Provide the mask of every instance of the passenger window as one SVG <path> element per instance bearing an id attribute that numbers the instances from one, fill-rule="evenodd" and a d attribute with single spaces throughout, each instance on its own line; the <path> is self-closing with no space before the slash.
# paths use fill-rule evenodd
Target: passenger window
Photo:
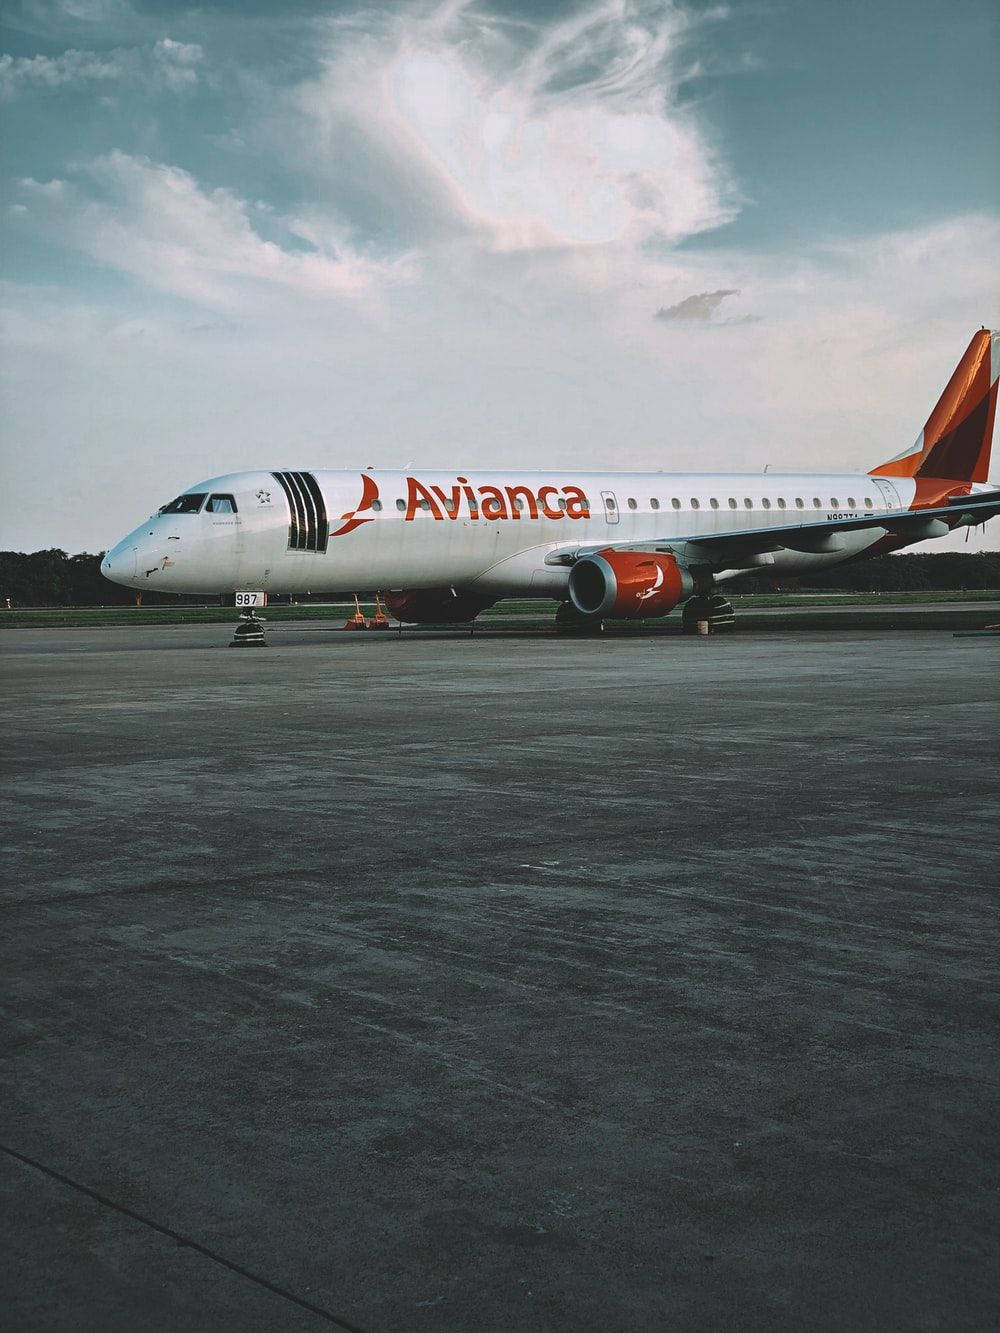
<path id="1" fill-rule="evenodd" d="M 609 497 L 605 497 L 605 502 L 607 510 L 612 511 L 616 509 L 616 502 L 612 497 L 608 496 Z"/>
<path id="2" fill-rule="evenodd" d="M 753 510 L 753 502 L 751 498 L 745 497 L 743 502 L 744 506 L 747 510 Z"/>
<path id="3" fill-rule="evenodd" d="M 671 505 L 675 510 L 679 510 L 681 507 L 681 503 L 680 499 L 676 498 L 671 498 Z"/>
<path id="4" fill-rule="evenodd" d="M 729 508 L 733 510 L 737 509 L 737 502 L 735 498 L 729 497 L 728 504 Z"/>
<path id="5" fill-rule="evenodd" d="M 627 502 L 629 510 L 637 510 L 637 501 L 633 498 L 630 497 Z"/>
<path id="6" fill-rule="evenodd" d="M 406 502 L 401 498 L 396 499 L 396 507 L 398 511 L 403 512 L 406 507 Z"/>
<path id="7" fill-rule="evenodd" d="M 853 509 L 857 507 L 857 503 L 855 497 L 848 496 L 848 508 Z"/>
<path id="8" fill-rule="evenodd" d="M 206 493 L 181 495 L 158 511 L 161 514 L 171 514 L 198 513 L 206 497 Z"/>
<path id="9" fill-rule="evenodd" d="M 761 501 L 763 509 L 771 509 L 771 503 L 770 499 L 765 497 Z"/>
<path id="10" fill-rule="evenodd" d="M 426 511 L 430 511 L 430 504 L 429 500 L 425 499 L 421 499 L 419 502 L 419 507 Z"/>
<path id="11" fill-rule="evenodd" d="M 835 497 L 831 497 L 831 506 L 834 510 L 839 509 L 839 500 Z"/>
<path id="12" fill-rule="evenodd" d="M 658 510 L 660 506 L 660 501 L 656 498 L 651 498 L 649 502 L 651 510 Z"/>
<path id="13" fill-rule="evenodd" d="M 796 497 L 795 502 L 796 508 L 800 510 L 804 508 L 804 500 L 800 497 Z"/>
<path id="14" fill-rule="evenodd" d="M 717 498 L 713 497 L 710 500 L 711 509 L 719 509 L 719 502 Z"/>
<path id="15" fill-rule="evenodd" d="M 784 498 L 778 498 L 777 503 L 778 508 L 782 510 L 786 508 L 786 502 Z"/>
<path id="16" fill-rule="evenodd" d="M 376 512 L 380 512 L 382 509 L 382 504 L 380 500 L 376 499 L 371 501 L 370 507 L 372 511 Z"/>
<path id="17" fill-rule="evenodd" d="M 818 497 L 813 497 L 813 504 L 816 509 L 820 509 L 823 507 L 821 499 Z"/>
<path id="18" fill-rule="evenodd" d="M 871 510 L 873 507 L 873 502 L 871 497 L 865 497 L 864 502 L 865 508 Z"/>
<path id="19" fill-rule="evenodd" d="M 691 510 L 698 510 L 700 507 L 700 501 L 696 498 L 691 498 L 690 504 Z"/>

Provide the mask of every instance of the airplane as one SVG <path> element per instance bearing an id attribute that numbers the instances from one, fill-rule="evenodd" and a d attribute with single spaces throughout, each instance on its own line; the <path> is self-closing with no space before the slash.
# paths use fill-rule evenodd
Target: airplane
<path id="1" fill-rule="evenodd" d="M 604 620 L 662 617 L 681 605 L 684 630 L 695 634 L 700 619 L 714 629 L 732 622 L 732 608 L 720 590 L 735 575 L 759 569 L 783 578 L 889 551 L 983 522 L 1000 513 L 1000 490 L 988 477 L 1000 364 L 1000 333 L 977 330 L 913 447 L 864 473 L 700 474 L 657 472 L 586 472 L 572 466 L 541 471 L 308 470 L 282 469 L 236 472 L 200 482 L 171 501 L 114 546 L 102 560 L 102 573 L 113 582 L 145 591 L 233 596 L 235 606 L 261 606 L 268 595 L 301 592 L 338 596 L 377 589 L 398 621 L 417 624 L 467 623 L 502 597 L 557 599 L 556 629 L 577 633 L 601 630 Z"/>

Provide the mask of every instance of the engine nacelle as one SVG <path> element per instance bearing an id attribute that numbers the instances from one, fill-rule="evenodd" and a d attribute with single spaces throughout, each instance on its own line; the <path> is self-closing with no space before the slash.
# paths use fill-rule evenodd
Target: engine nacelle
<path id="1" fill-rule="evenodd" d="M 622 551 L 608 548 L 602 552 L 581 558 L 573 566 L 569 575 L 568 592 L 573 606 L 582 614 L 595 617 L 632 618 L 664 616 L 695 592 L 694 579 L 689 571 L 678 563 L 672 555 Z"/>
<path id="2" fill-rule="evenodd" d="M 431 624 L 469 623 L 483 610 L 492 605 L 498 599 L 447 588 L 400 590 L 387 592 L 384 596 L 385 606 L 397 620 L 408 623 Z"/>

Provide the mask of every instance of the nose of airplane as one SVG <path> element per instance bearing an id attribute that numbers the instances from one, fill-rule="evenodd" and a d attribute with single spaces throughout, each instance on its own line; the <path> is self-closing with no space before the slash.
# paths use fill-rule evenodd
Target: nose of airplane
<path id="1" fill-rule="evenodd" d="M 125 585 L 129 585 L 135 578 L 137 550 L 133 543 L 121 542 L 107 553 L 101 563 L 100 569 L 103 576 L 113 582 Z"/>

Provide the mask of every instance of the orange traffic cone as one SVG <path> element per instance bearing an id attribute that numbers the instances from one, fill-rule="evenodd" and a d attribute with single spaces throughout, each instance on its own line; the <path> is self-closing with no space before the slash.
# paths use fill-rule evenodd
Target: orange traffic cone
<path id="1" fill-rule="evenodd" d="M 354 615 L 348 619 L 344 626 L 344 630 L 365 630 L 368 626 L 365 618 L 361 610 L 357 595 L 355 595 L 355 602 L 356 610 Z"/>
<path id="2" fill-rule="evenodd" d="M 380 600 L 378 593 L 376 593 L 375 600 L 375 613 L 368 622 L 368 628 L 371 630 L 388 630 L 390 627 L 388 616 Z"/>

